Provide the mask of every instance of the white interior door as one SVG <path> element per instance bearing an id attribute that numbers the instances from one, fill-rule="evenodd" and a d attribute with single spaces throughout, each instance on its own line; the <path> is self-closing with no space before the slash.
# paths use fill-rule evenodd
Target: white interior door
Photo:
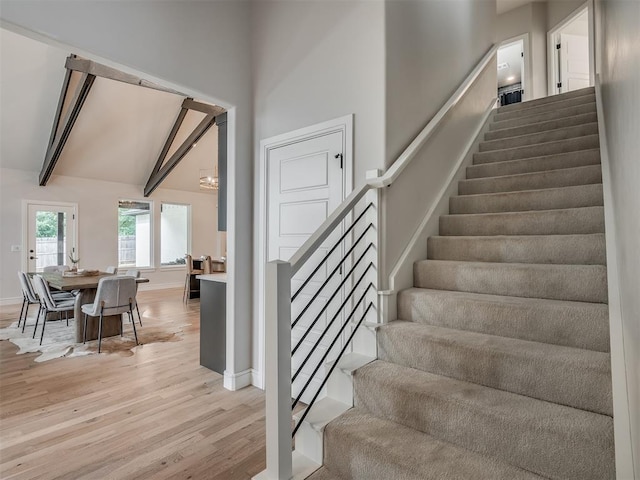
<path id="1" fill-rule="evenodd" d="M 46 204 L 29 203 L 27 210 L 27 239 L 26 260 L 27 270 L 31 272 L 42 272 L 45 266 L 64 265 L 70 265 L 69 254 L 77 258 L 76 237 L 76 207 Z"/>
<path id="2" fill-rule="evenodd" d="M 560 58 L 559 62 L 560 68 L 560 81 L 561 85 L 560 92 L 564 93 L 579 89 L 588 87 L 590 83 L 589 54 L 589 43 L 588 36 L 560 33 Z"/>
<path id="3" fill-rule="evenodd" d="M 344 139 L 344 132 L 335 132 L 293 143 L 271 150 L 268 157 L 267 260 L 288 260 L 341 202 L 344 194 L 344 180 L 342 162 Z M 342 272 L 338 270 L 313 303 L 313 307 L 304 312 L 292 332 L 292 345 L 301 344 L 291 360 L 294 373 L 315 344 L 328 322 L 338 310 L 342 297 L 342 291 L 330 301 L 331 294 L 338 288 Z M 313 277 L 292 303 L 292 321 L 298 317 L 341 259 L 342 247 L 339 247 Z M 336 318 L 334 326 L 320 342 L 318 347 L 293 384 L 293 393 L 296 397 L 303 386 L 311 377 L 313 370 L 326 350 L 340 324 L 340 318 Z M 292 294 L 298 290 L 304 281 L 338 240 L 341 233 L 338 228 L 319 250 L 292 279 Z M 321 380 L 324 369 L 321 367 L 303 400 L 308 401 Z M 318 316 L 316 324 L 310 327 Z M 326 304 L 326 311 L 321 311 Z"/>

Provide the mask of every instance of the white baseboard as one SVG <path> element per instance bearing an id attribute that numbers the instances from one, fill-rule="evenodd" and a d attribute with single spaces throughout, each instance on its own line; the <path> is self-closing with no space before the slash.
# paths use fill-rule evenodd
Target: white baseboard
<path id="1" fill-rule="evenodd" d="M 262 373 L 258 370 L 252 368 L 251 371 L 251 385 L 252 385 L 260 389 L 264 390 L 263 378 Z"/>
<path id="2" fill-rule="evenodd" d="M 248 386 L 252 384 L 252 369 L 248 369 L 242 372 L 234 373 L 230 373 L 226 369 L 224 373 L 224 377 L 223 386 L 228 390 L 235 391 Z"/>
<path id="3" fill-rule="evenodd" d="M 21 304 L 23 300 L 23 297 L 10 297 L 6 298 L 0 299 L 0 306 L 5 306 L 12 305 Z"/>

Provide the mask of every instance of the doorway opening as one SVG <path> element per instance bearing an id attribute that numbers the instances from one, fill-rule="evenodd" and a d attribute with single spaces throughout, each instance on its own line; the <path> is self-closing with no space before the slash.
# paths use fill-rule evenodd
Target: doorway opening
<path id="1" fill-rule="evenodd" d="M 590 19 L 592 14 L 587 3 L 585 5 L 573 13 L 548 33 L 549 55 L 548 53 L 549 94 L 560 94 L 592 86 L 594 82 L 593 47 L 593 36 Z"/>
<path id="2" fill-rule="evenodd" d="M 497 54 L 497 68 L 498 96 L 501 106 L 522 102 L 524 100 L 526 79 L 525 70 L 525 38 L 520 37 L 504 42 L 499 48 Z"/>

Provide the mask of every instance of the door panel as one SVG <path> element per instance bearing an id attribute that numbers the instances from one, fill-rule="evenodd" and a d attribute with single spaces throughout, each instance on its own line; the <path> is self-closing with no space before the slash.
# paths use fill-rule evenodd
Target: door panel
<path id="1" fill-rule="evenodd" d="M 564 93 L 579 89 L 588 87 L 590 82 L 589 67 L 589 42 L 587 36 L 567 34 L 560 34 L 561 51 L 560 56 L 561 80 L 561 93 Z"/>
<path id="2" fill-rule="evenodd" d="M 343 152 L 343 132 L 337 132 L 304 140 L 271 150 L 268 157 L 268 207 L 267 244 L 268 261 L 279 259 L 288 260 L 317 229 L 343 200 L 344 182 L 340 156 Z M 292 331 L 292 346 L 301 343 L 291 362 L 294 372 L 318 341 L 328 322 L 335 316 L 343 297 L 341 290 L 330 302 L 330 297 L 339 287 L 342 272 L 338 271 L 329 281 L 313 304 L 301 317 Z M 292 303 L 292 320 L 297 319 L 306 306 L 337 266 L 342 256 L 343 248 L 339 246 Z M 292 293 L 296 292 L 340 237 L 342 228 L 338 228 L 292 279 Z M 293 395 L 297 395 L 310 376 L 335 335 L 335 327 L 325 336 L 293 385 Z M 311 380 L 312 385 L 302 401 L 309 401 L 323 377 L 324 369 L 320 368 L 318 377 Z M 335 348 L 336 352 L 342 344 L 340 340 Z M 302 338 L 311 327 L 311 332 Z"/>
<path id="3" fill-rule="evenodd" d="M 76 257 L 76 248 L 75 244 L 76 232 L 76 220 L 75 207 L 41 204 L 29 204 L 27 210 L 27 241 L 26 260 L 27 270 L 31 272 L 41 272 L 45 267 L 50 266 L 70 265 L 69 255 Z"/>

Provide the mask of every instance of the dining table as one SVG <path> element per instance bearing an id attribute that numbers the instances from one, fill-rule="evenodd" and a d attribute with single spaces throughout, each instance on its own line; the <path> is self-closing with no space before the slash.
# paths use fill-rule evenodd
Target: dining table
<path id="1" fill-rule="evenodd" d="M 82 305 L 93 303 L 96 296 L 98 286 L 100 279 L 118 275 L 100 271 L 97 275 L 77 275 L 63 274 L 59 272 L 46 272 L 40 273 L 52 289 L 70 292 L 78 292 L 75 296 L 74 310 L 75 326 L 75 340 L 79 343 L 83 341 L 84 335 L 84 315 L 82 312 Z M 120 335 L 121 315 L 103 316 L 102 337 Z M 98 338 L 98 331 L 99 317 L 93 317 L 89 316 L 87 320 L 87 340 L 93 340 Z M 148 283 L 150 279 L 144 278 L 136 278 L 137 283 Z"/>

